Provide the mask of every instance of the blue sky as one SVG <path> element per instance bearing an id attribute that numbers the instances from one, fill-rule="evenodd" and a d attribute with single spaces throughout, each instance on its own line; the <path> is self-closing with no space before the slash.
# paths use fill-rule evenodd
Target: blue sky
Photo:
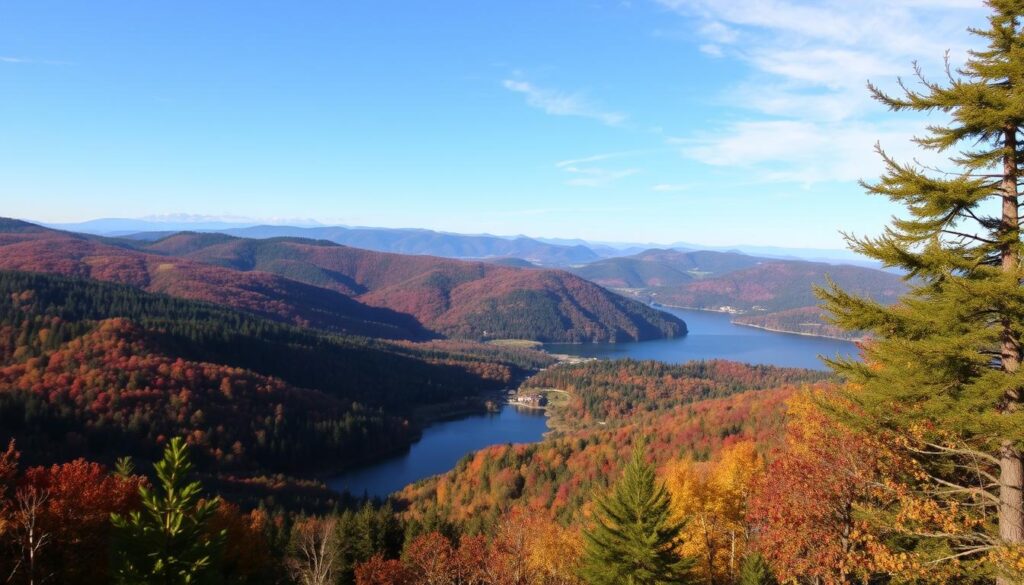
<path id="1" fill-rule="evenodd" d="M 838 229 L 875 234 L 894 209 L 862 194 L 855 180 L 878 174 L 874 142 L 903 158 L 916 154 L 906 140 L 932 119 L 888 113 L 868 98 L 863 84 L 868 77 L 888 87 L 916 61 L 940 77 L 944 50 L 958 63 L 972 41 L 964 27 L 984 22 L 980 0 L 878 0 L 801 2 L 796 0 L 529 0 L 152 2 L 148 1 L 61 2 L 4 0 L 0 6 L 0 214 L 51 222 L 177 214 L 396 227 L 423 227 L 460 232 L 586 238 L 591 240 L 842 247 Z"/>

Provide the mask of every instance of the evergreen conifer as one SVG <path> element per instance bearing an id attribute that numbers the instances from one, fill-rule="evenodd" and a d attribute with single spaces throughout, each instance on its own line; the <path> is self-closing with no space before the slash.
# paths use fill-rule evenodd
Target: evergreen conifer
<path id="1" fill-rule="evenodd" d="M 114 570 L 117 581 L 126 585 L 152 584 L 167 585 L 187 585 L 217 582 L 218 557 L 225 534 L 209 535 L 208 524 L 220 503 L 218 499 L 200 501 L 200 484 L 186 479 L 192 468 L 185 443 L 180 437 L 175 437 L 165 449 L 163 459 L 154 465 L 159 485 L 155 490 L 142 485 L 139 489 L 144 510 L 132 512 L 126 516 L 115 514 L 111 518 L 115 529 Z"/>
<path id="2" fill-rule="evenodd" d="M 925 150 L 949 154 L 950 170 L 900 162 L 879 150 L 886 168 L 878 183 L 862 183 L 870 194 L 882 196 L 906 208 L 878 237 L 847 237 L 854 250 L 907 273 L 911 289 L 896 306 L 889 307 L 845 293 L 833 284 L 826 290 L 819 290 L 834 323 L 846 329 L 869 332 L 871 338 L 863 350 L 864 362 L 837 358 L 829 363 L 854 386 L 853 396 L 873 423 L 911 438 L 911 452 L 927 472 L 932 495 L 944 508 L 990 506 L 985 527 L 947 538 L 939 557 L 980 560 L 1024 545 L 1024 408 L 1024 373 L 1021 369 L 1024 301 L 1019 185 L 1024 167 L 1021 132 L 1024 124 L 1024 33 L 1021 28 L 1024 2 L 1017 0 L 989 0 L 989 27 L 970 31 L 988 46 L 972 52 L 962 69 L 948 68 L 943 82 L 932 81 L 915 65 L 919 88 L 901 84 L 902 91 L 896 97 L 869 83 L 873 97 L 894 111 L 925 112 L 948 116 L 948 122 L 931 126 L 915 142 Z M 999 583 L 1014 583 L 1011 577 L 1002 576 Z"/>
<path id="3" fill-rule="evenodd" d="M 682 525 L 672 520 L 669 495 L 663 484 L 657 481 L 654 468 L 644 460 L 642 449 L 636 447 L 622 477 L 612 488 L 610 492 L 596 501 L 596 525 L 585 533 L 586 545 L 581 576 L 590 585 L 678 585 L 692 582 L 690 571 L 693 561 L 680 555 L 677 551 Z"/>

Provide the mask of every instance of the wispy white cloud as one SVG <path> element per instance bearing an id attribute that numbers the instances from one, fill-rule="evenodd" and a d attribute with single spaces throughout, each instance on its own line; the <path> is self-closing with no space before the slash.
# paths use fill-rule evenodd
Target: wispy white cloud
<path id="1" fill-rule="evenodd" d="M 19 64 L 32 64 L 55 65 L 69 65 L 72 63 L 66 61 L 38 59 L 9 56 L 0 56 L 0 63 Z"/>
<path id="2" fill-rule="evenodd" d="M 659 183 L 652 186 L 652 190 L 656 192 L 678 192 L 685 191 L 690 189 L 690 185 L 686 184 Z"/>
<path id="3" fill-rule="evenodd" d="M 733 43 L 738 39 L 739 35 L 737 30 L 717 20 L 707 20 L 700 28 L 701 35 L 716 43 L 727 44 Z"/>
<path id="4" fill-rule="evenodd" d="M 897 75 L 910 73 L 910 63 L 916 60 L 937 76 L 944 75 L 942 59 L 947 48 L 954 63 L 962 61 L 968 47 L 978 43 L 965 32 L 967 25 L 980 24 L 984 15 L 981 0 L 857 0 L 729 0 L 654 0 L 659 4 L 686 18 L 697 35 L 697 49 L 713 57 L 738 59 L 748 66 L 750 73 L 721 96 L 722 104 L 738 110 L 737 120 L 665 142 L 680 147 L 683 155 L 709 165 L 734 167 L 758 174 L 759 179 L 810 183 L 829 180 L 848 180 L 872 175 L 878 165 L 871 147 L 878 140 L 890 151 L 911 153 L 907 140 L 923 130 L 925 122 L 920 116 L 891 116 L 869 98 L 864 83 L 869 79 L 886 87 L 894 87 Z"/>
<path id="5" fill-rule="evenodd" d="M 708 44 L 701 44 L 698 49 L 703 53 L 710 55 L 714 57 L 724 57 L 724 52 L 721 46 L 716 44 L 706 43 Z"/>
<path id="6" fill-rule="evenodd" d="M 625 114 L 606 110 L 593 103 L 583 94 L 578 92 L 574 93 L 539 87 L 527 81 L 512 79 L 507 79 L 502 82 L 503 87 L 513 92 L 524 94 L 527 105 L 541 110 L 550 115 L 583 117 L 597 120 L 606 125 L 613 126 L 621 125 L 628 118 Z"/>
<path id="7" fill-rule="evenodd" d="M 603 153 L 575 159 L 568 159 L 555 163 L 555 167 L 562 168 L 607 160 L 633 156 L 641 153 L 641 151 L 623 151 L 621 152 Z"/>
<path id="8" fill-rule="evenodd" d="M 900 158 L 908 159 L 918 154 L 907 139 L 920 127 L 915 122 L 899 121 L 880 123 L 845 121 L 830 123 L 788 120 L 742 121 L 731 125 L 727 134 L 699 135 L 681 150 L 685 156 L 709 165 L 733 168 L 745 173 L 753 171 L 758 181 L 791 182 L 807 185 L 827 181 L 852 181 L 877 175 L 881 170 L 881 162 L 873 150 L 876 143 L 888 144 L 890 153 Z"/>
<path id="9" fill-rule="evenodd" d="M 640 169 L 633 168 L 621 169 L 609 169 L 593 167 L 586 168 L 572 167 L 565 167 L 564 170 L 572 174 L 580 175 L 565 181 L 566 185 L 577 187 L 590 187 L 594 188 L 607 186 L 621 179 L 635 175 L 641 172 Z"/>
<path id="10" fill-rule="evenodd" d="M 648 151 L 639 150 L 602 153 L 578 158 L 562 160 L 555 163 L 555 167 L 572 176 L 564 182 L 567 186 L 596 188 L 608 186 L 622 179 L 639 174 L 642 170 L 634 167 L 622 168 L 610 168 L 606 166 L 593 164 L 618 159 L 632 157 L 643 154 Z"/>
<path id="11" fill-rule="evenodd" d="M 225 223 L 281 225 L 305 226 L 314 226 L 323 225 L 310 218 L 282 217 L 277 216 L 255 217 L 227 214 L 203 214 L 181 213 L 169 213 L 145 215 L 137 219 L 155 223 Z"/>

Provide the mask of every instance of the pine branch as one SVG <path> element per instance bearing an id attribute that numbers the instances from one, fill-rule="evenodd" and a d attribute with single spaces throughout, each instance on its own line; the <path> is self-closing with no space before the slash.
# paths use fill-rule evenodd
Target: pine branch
<path id="1" fill-rule="evenodd" d="M 962 239 L 968 239 L 994 245 L 999 243 L 996 241 L 992 240 L 975 235 L 965 233 L 947 229 L 944 229 L 940 232 L 947 235 L 952 235 L 958 237 Z"/>

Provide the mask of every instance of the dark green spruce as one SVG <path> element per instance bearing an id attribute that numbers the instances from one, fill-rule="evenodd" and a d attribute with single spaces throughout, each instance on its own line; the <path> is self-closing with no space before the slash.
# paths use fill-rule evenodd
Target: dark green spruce
<path id="1" fill-rule="evenodd" d="M 116 582 L 126 585 L 150 584 L 155 585 L 179 585 L 213 583 L 220 582 L 217 570 L 224 534 L 211 534 L 207 526 L 220 503 L 220 499 L 200 500 L 200 483 L 186 480 L 192 468 L 184 441 L 179 437 L 171 440 L 165 451 L 163 459 L 154 465 L 159 485 L 156 489 L 139 486 L 143 509 L 125 516 L 114 514 L 111 519 L 115 527 L 114 572 Z"/>
<path id="2" fill-rule="evenodd" d="M 684 585 L 693 581 L 689 574 L 694 561 L 680 556 L 677 552 L 682 525 L 672 519 L 669 495 L 664 485 L 656 479 L 654 467 L 644 460 L 642 449 L 638 447 L 634 450 L 621 478 L 612 488 L 610 492 L 595 502 L 595 527 L 585 532 L 586 545 L 581 576 L 590 585 Z"/>

